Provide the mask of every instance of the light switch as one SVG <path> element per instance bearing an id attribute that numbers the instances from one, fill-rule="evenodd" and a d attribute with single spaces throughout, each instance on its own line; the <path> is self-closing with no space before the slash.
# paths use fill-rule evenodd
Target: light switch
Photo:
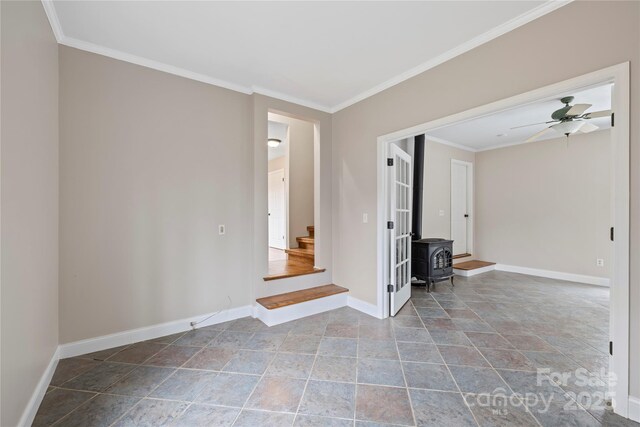
<path id="1" fill-rule="evenodd" d="M 220 224 L 222 225 L 219 225 L 219 235 L 224 235 L 226 231 L 226 228 L 224 224 Z"/>
<path id="2" fill-rule="evenodd" d="M 368 223 L 368 213 L 363 213 L 362 220 L 363 223 Z"/>

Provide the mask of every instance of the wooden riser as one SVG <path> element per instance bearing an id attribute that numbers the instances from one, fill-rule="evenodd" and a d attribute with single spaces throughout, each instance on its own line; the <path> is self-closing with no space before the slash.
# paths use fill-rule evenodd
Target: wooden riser
<path id="1" fill-rule="evenodd" d="M 314 237 L 314 233 L 315 229 L 314 226 L 308 226 L 307 229 L 308 232 L 310 237 Z"/>
<path id="2" fill-rule="evenodd" d="M 309 301 L 343 293 L 348 292 L 348 289 L 332 284 L 301 290 L 258 299 L 255 301 L 257 302 L 268 310 L 272 310 Z"/>
<path id="3" fill-rule="evenodd" d="M 297 237 L 296 239 L 300 248 L 303 249 L 307 249 L 314 250 L 314 238 L 310 236 L 306 237 Z"/>

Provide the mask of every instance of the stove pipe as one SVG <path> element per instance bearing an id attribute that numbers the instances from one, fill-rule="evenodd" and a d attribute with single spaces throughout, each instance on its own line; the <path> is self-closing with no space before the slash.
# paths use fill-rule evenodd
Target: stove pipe
<path id="1" fill-rule="evenodd" d="M 425 140 L 425 134 L 421 135 L 415 136 L 414 141 L 413 168 L 413 187 L 412 210 L 412 240 L 420 240 L 422 231 L 422 219 L 423 197 L 424 156 Z"/>

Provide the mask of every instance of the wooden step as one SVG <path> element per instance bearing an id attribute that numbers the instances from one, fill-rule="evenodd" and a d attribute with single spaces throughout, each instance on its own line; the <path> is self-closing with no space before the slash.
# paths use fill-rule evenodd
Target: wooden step
<path id="1" fill-rule="evenodd" d="M 453 259 L 457 259 L 469 257 L 472 255 L 468 253 L 464 253 L 462 254 L 455 255 L 454 254 Z"/>
<path id="2" fill-rule="evenodd" d="M 290 260 L 294 260 L 314 264 L 314 249 L 295 248 L 284 250 L 288 255 Z"/>
<path id="3" fill-rule="evenodd" d="M 474 270 L 491 266 L 496 264 L 492 262 L 481 261 L 477 260 L 471 260 L 473 261 L 461 262 L 463 263 L 454 264 L 453 268 L 455 269 L 467 271 Z"/>
<path id="4" fill-rule="evenodd" d="M 296 240 L 298 242 L 299 248 L 306 249 L 314 249 L 314 237 L 312 236 L 306 236 L 304 237 L 297 237 Z"/>
<path id="5" fill-rule="evenodd" d="M 314 226 L 307 226 L 307 231 L 308 231 L 310 236 L 313 237 L 314 237 L 314 234 L 315 230 Z"/>
<path id="6" fill-rule="evenodd" d="M 266 309 L 271 310 L 321 298 L 346 292 L 348 292 L 348 289 L 332 284 L 306 289 L 257 299 L 256 301 Z"/>

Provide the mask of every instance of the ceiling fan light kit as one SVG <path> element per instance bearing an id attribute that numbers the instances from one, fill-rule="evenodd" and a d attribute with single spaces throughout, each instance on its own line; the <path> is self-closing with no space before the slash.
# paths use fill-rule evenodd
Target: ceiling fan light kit
<path id="1" fill-rule="evenodd" d="M 609 116 L 612 114 L 611 110 L 606 110 L 595 112 L 586 112 L 593 104 L 579 104 L 571 105 L 574 99 L 573 95 L 559 99 L 565 106 L 553 112 L 551 115 L 552 120 L 544 124 L 555 123 L 530 137 L 526 142 L 532 142 L 549 131 L 553 130 L 568 137 L 576 132 L 587 133 L 600 129 L 595 125 L 586 121 L 590 119 Z M 526 125 L 525 126 L 532 126 L 542 124 L 537 122 L 536 124 Z M 511 129 L 516 129 L 524 126 L 518 126 Z"/>

